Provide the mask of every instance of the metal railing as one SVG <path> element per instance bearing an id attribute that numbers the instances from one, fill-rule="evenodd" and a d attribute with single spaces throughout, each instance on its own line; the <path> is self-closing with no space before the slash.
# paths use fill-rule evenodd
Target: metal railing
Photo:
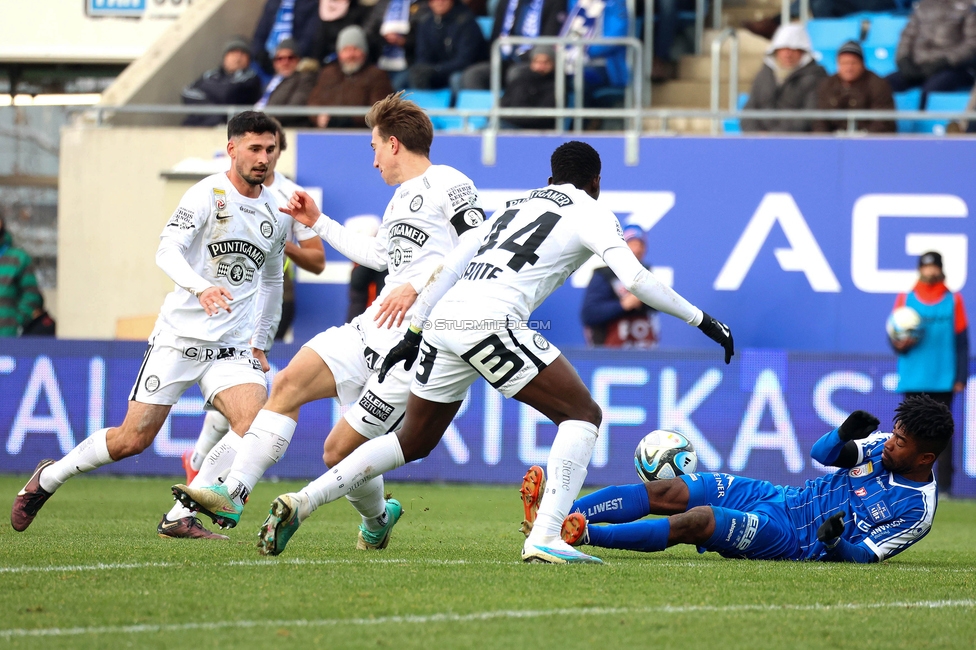
<path id="1" fill-rule="evenodd" d="M 711 111 L 715 112 L 719 111 L 721 72 L 721 50 L 724 43 L 728 40 L 730 44 L 728 89 L 729 111 L 735 112 L 738 107 L 738 77 L 739 73 L 738 66 L 739 45 L 737 31 L 732 28 L 727 28 L 719 33 L 713 40 L 711 46 L 711 74 L 710 103 Z M 711 131 L 713 135 L 719 132 L 719 120 L 713 120 Z"/>

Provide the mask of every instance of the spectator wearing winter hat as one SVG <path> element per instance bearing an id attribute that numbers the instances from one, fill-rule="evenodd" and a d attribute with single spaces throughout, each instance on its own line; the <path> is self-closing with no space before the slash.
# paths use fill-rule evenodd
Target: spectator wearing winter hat
<path id="1" fill-rule="evenodd" d="M 827 75 L 825 70 L 813 60 L 810 37 L 802 24 L 787 24 L 778 28 L 766 53 L 763 67 L 755 78 L 745 109 L 781 109 L 785 110 L 814 109 L 817 105 L 817 89 L 820 83 Z M 811 130 L 811 124 L 808 120 L 775 119 L 741 119 L 742 131 L 759 132 L 802 132 Z"/>
<path id="2" fill-rule="evenodd" d="M 275 73 L 265 88 L 264 93 L 255 105 L 255 110 L 262 110 L 267 106 L 306 106 L 310 93 L 316 82 L 318 65 L 312 58 L 300 61 L 296 42 L 289 38 L 278 44 L 272 59 Z M 279 116 L 279 121 L 286 126 L 298 126 L 307 124 L 307 118 L 300 116 Z"/>
<path id="3" fill-rule="evenodd" d="M 554 63 L 555 51 L 553 46 L 537 46 L 532 49 L 529 67 L 529 71 L 519 75 L 510 82 L 500 101 L 502 107 L 552 108 L 556 106 Z M 504 127 L 510 127 L 532 129 L 553 129 L 556 121 L 552 118 L 528 117 L 519 118 L 509 117 L 504 120 Z"/>
<path id="4" fill-rule="evenodd" d="M 352 24 L 341 31 L 336 41 L 338 60 L 325 66 L 320 72 L 316 83 L 309 96 L 308 106 L 358 106 L 369 107 L 393 92 L 389 78 L 386 73 L 368 62 L 368 47 L 365 33 L 361 27 Z M 338 116 L 322 113 L 311 118 L 312 124 L 321 128 L 366 128 L 365 117 Z"/>
<path id="5" fill-rule="evenodd" d="M 339 49 L 338 42 L 338 36 L 346 28 L 353 25 L 361 25 L 365 20 L 371 8 L 363 6 L 358 0 L 319 0 L 319 31 L 313 56 L 321 63 L 331 63 L 337 57 Z"/>
<path id="6" fill-rule="evenodd" d="M 588 346 L 638 348 L 650 349 L 658 345 L 660 329 L 658 313 L 628 291 L 607 266 L 594 269 L 592 277 L 584 295 L 581 317 Z M 645 232 L 638 225 L 628 225 L 623 232 L 624 239 L 641 264 L 648 268 L 643 259 L 646 252 Z"/>
<path id="7" fill-rule="evenodd" d="M 249 43 L 241 37 L 236 37 L 227 43 L 224 48 L 221 65 L 204 73 L 201 77 L 183 89 L 181 99 L 184 104 L 193 105 L 252 105 L 262 96 L 262 83 L 256 73 L 249 68 L 251 60 Z M 226 115 L 191 115 L 184 120 L 184 126 L 213 126 L 226 121 Z"/>
<path id="8" fill-rule="evenodd" d="M 848 41 L 839 49 L 837 57 L 838 73 L 822 81 L 819 87 L 817 108 L 831 110 L 895 110 L 893 97 L 890 86 L 881 78 L 865 68 L 862 47 L 856 41 Z M 872 133 L 890 133 L 896 131 L 895 121 L 871 120 L 862 120 L 855 125 L 858 130 L 865 130 Z M 813 131 L 820 132 L 843 131 L 847 129 L 847 119 L 830 120 L 813 121 Z"/>
<path id="9" fill-rule="evenodd" d="M 422 89 L 433 89 L 449 87 L 460 89 L 462 72 L 471 65 L 488 59 L 488 48 L 474 15 L 468 7 L 458 0 L 428 0 L 430 12 L 419 21 L 416 32 L 415 61 L 409 69 L 409 83 L 411 88 Z"/>

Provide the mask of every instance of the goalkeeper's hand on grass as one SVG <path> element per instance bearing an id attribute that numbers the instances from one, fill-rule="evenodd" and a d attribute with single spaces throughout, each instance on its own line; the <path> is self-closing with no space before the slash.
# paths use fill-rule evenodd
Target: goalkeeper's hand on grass
<path id="1" fill-rule="evenodd" d="M 422 335 L 420 331 L 416 330 L 411 326 L 404 335 L 403 339 L 395 346 L 390 351 L 386 356 L 378 376 L 379 383 L 383 382 L 387 374 L 395 365 L 401 361 L 405 362 L 404 369 L 409 371 L 418 355 L 420 343 L 422 339 Z"/>
<path id="2" fill-rule="evenodd" d="M 832 549 L 839 543 L 845 527 L 843 522 L 846 512 L 842 511 L 831 516 L 818 528 L 817 535 L 818 540 L 824 544 L 828 549 Z"/>
<path id="3" fill-rule="evenodd" d="M 862 410 L 857 410 L 852 413 L 848 417 L 840 426 L 838 430 L 839 437 L 844 441 L 860 440 L 865 438 L 877 430 L 880 423 L 879 419 L 867 412 Z"/>

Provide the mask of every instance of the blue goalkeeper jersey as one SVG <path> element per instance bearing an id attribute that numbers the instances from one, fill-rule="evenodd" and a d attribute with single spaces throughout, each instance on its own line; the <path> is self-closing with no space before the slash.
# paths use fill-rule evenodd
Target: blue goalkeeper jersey
<path id="1" fill-rule="evenodd" d="M 839 511 L 845 511 L 843 539 L 853 544 L 863 544 L 882 560 L 903 551 L 926 535 L 931 527 L 937 504 L 937 488 L 934 480 L 922 483 L 909 480 L 885 470 L 882 465 L 883 445 L 892 434 L 878 432 L 863 440 L 855 441 L 858 449 L 857 465 L 850 469 L 843 469 L 816 479 L 807 481 L 803 487 L 783 487 L 787 509 L 795 527 L 802 556 L 807 559 L 823 559 L 827 551 L 816 535 L 819 526 L 829 517 Z"/>

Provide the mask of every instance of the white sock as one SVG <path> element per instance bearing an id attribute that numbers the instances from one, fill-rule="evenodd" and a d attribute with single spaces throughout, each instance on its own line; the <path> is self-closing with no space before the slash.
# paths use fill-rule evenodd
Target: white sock
<path id="1" fill-rule="evenodd" d="M 217 411 L 207 411 L 203 426 L 196 442 L 190 462 L 192 469 L 199 471 L 207 455 L 214 446 L 223 439 L 230 429 L 230 424 L 226 417 Z"/>
<path id="2" fill-rule="evenodd" d="M 363 444 L 337 465 L 309 484 L 298 493 L 309 501 L 310 511 L 339 498 L 362 487 L 371 479 L 404 465 L 405 461 L 398 438 L 394 433 L 372 439 Z"/>
<path id="3" fill-rule="evenodd" d="M 367 530 L 374 532 L 381 530 L 387 524 L 386 507 L 386 501 L 384 491 L 384 482 L 382 474 L 368 481 L 361 487 L 346 494 L 346 498 L 360 514 Z"/>
<path id="4" fill-rule="evenodd" d="M 39 476 L 40 485 L 45 491 L 53 493 L 70 478 L 80 473 L 88 472 L 107 464 L 114 462 L 108 451 L 107 444 L 107 435 L 108 427 L 97 431 L 79 444 L 60 460 L 44 469 Z"/>
<path id="5" fill-rule="evenodd" d="M 232 466 L 242 439 L 235 432 L 230 431 L 210 450 L 198 474 L 189 486 L 196 487 L 213 485 L 221 482 L 221 476 L 226 474 Z M 169 521 L 174 521 L 189 516 L 194 516 L 193 512 L 183 506 L 180 502 L 176 501 L 173 507 L 166 516 Z"/>
<path id="6" fill-rule="evenodd" d="M 298 422 L 288 417 L 262 408 L 255 417 L 251 426 L 244 438 L 232 468 L 225 482 L 228 491 L 238 504 L 243 504 L 247 496 L 267 470 L 283 456 L 294 434 Z"/>
<path id="7" fill-rule="evenodd" d="M 568 420 L 560 424 L 548 458 L 546 489 L 541 501 L 534 527 L 526 543 L 547 543 L 559 537 L 562 524 L 579 492 L 587 474 L 587 467 L 598 436 L 598 428 L 589 422 Z"/>

